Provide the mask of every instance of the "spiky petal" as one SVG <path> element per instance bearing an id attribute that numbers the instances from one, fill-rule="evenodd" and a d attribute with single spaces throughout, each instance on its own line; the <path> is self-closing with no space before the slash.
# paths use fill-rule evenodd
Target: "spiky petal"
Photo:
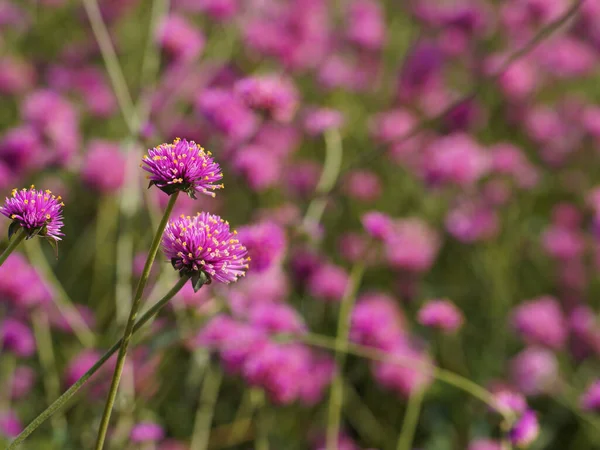
<path id="1" fill-rule="evenodd" d="M 12 227 L 21 226 L 29 238 L 37 235 L 53 239 L 58 242 L 64 234 L 60 232 L 63 225 L 62 210 L 63 204 L 60 196 L 54 196 L 50 190 L 41 191 L 37 190 L 33 185 L 28 189 L 13 189 L 11 197 L 7 197 L 3 206 L 0 207 L 0 212 L 13 221 Z"/>
<path id="2" fill-rule="evenodd" d="M 210 152 L 206 151 L 198 144 L 193 141 L 176 139 L 170 144 L 162 144 L 148 151 L 148 155 L 144 155 L 141 167 L 151 175 L 148 176 L 151 185 L 155 185 L 169 195 L 181 190 L 195 199 L 196 192 L 214 197 L 216 189 L 224 188 L 222 184 L 216 184 L 222 179 L 223 175 L 220 167 L 213 159 Z"/>
<path id="3" fill-rule="evenodd" d="M 229 224 L 218 216 L 204 212 L 192 217 L 183 215 L 169 222 L 163 235 L 162 246 L 164 253 L 171 261 L 175 269 L 186 275 L 194 276 L 201 272 L 207 275 L 210 279 L 223 283 L 235 282 L 240 276 L 244 276 L 248 266 L 247 250 L 236 237 L 236 232 L 230 230 Z"/>

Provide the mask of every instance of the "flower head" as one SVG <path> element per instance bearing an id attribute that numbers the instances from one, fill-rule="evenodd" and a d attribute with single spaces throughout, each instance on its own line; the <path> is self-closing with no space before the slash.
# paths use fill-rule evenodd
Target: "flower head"
<path id="1" fill-rule="evenodd" d="M 131 441 L 137 443 L 149 442 L 153 442 L 160 441 L 164 437 L 165 433 L 163 428 L 159 425 L 155 423 L 151 422 L 140 422 L 131 429 L 130 436 Z"/>
<path id="2" fill-rule="evenodd" d="M 418 312 L 418 320 L 422 325 L 439 329 L 447 333 L 451 333 L 459 329 L 462 325 L 464 319 L 461 311 L 451 302 L 448 300 L 442 299 L 440 300 L 432 300 L 426 303 Z"/>
<path id="3" fill-rule="evenodd" d="M 163 191 L 170 195 L 178 191 L 184 191 L 194 199 L 197 192 L 214 197 L 214 190 L 223 188 L 223 184 L 216 184 L 223 176 L 220 167 L 213 159 L 210 152 L 205 151 L 204 148 L 192 141 L 177 139 L 171 144 L 162 144 L 150 150 L 144 157 L 141 167 L 149 173 L 150 184 L 155 185 Z"/>
<path id="4" fill-rule="evenodd" d="M 509 438 L 512 444 L 520 448 L 527 448 L 536 439 L 539 434 L 539 424 L 535 412 L 528 409 L 514 425 L 509 434 Z"/>
<path id="5" fill-rule="evenodd" d="M 165 255 L 171 260 L 173 267 L 181 273 L 192 276 L 203 274 L 209 278 L 224 283 L 235 282 L 240 276 L 244 276 L 248 266 L 247 250 L 236 237 L 236 232 L 230 230 L 229 223 L 217 216 L 204 212 L 192 217 L 183 215 L 169 222 L 163 236 L 162 245 Z"/>
<path id="6" fill-rule="evenodd" d="M 30 189 L 23 189 L 21 190 L 13 189 L 11 197 L 6 198 L 4 205 L 0 207 L 0 213 L 13 220 L 9 230 L 9 234 L 15 231 L 15 227 L 22 227 L 27 235 L 28 239 L 37 235 L 53 239 L 57 242 L 63 234 L 59 231 L 63 225 L 62 216 L 62 208 L 65 204 L 61 202 L 61 197 L 53 195 L 51 191 L 37 191 L 32 184 Z"/>
<path id="7" fill-rule="evenodd" d="M 581 397 L 580 400 L 580 405 L 583 410 L 590 412 L 600 412 L 600 379 L 593 382 Z"/>

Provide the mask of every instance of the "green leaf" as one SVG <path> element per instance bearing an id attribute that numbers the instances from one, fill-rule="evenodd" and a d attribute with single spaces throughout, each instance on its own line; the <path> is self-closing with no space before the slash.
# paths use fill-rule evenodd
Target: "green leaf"
<path id="1" fill-rule="evenodd" d="M 202 288 L 202 286 L 210 284 L 212 281 L 208 275 L 204 272 L 200 271 L 191 276 L 191 281 L 194 291 L 195 292 L 196 292 Z"/>
<path id="2" fill-rule="evenodd" d="M 8 239 L 10 240 L 12 236 L 13 235 L 17 232 L 20 227 L 20 225 L 18 222 L 14 221 L 10 224 L 10 225 L 8 229 Z"/>
<path id="3" fill-rule="evenodd" d="M 50 237 L 47 237 L 46 239 L 49 243 L 53 249 L 55 254 L 56 259 L 58 259 L 58 241 Z"/>

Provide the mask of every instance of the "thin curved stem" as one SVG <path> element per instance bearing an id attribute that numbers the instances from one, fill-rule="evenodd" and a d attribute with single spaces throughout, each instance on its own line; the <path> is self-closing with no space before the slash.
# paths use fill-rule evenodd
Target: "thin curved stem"
<path id="1" fill-rule="evenodd" d="M 326 152 L 323 170 L 316 189 L 317 197 L 312 200 L 307 209 L 303 222 L 305 227 L 319 223 L 324 212 L 327 201 L 326 196 L 336 184 L 340 171 L 342 162 L 343 150 L 341 137 L 338 129 L 326 131 L 325 138 Z"/>
<path id="2" fill-rule="evenodd" d="M 120 339 L 80 378 L 66 391 L 58 398 L 20 433 L 6 450 L 12 450 L 16 449 L 40 426 L 55 413 L 62 408 L 93 375 L 120 349 L 123 339 Z M 133 334 L 137 331 L 160 311 L 181 289 L 190 278 L 186 276 L 181 278 L 164 297 L 155 304 L 145 313 L 140 318 L 135 324 L 133 328 Z"/>
<path id="3" fill-rule="evenodd" d="M 351 273 L 349 282 L 341 302 L 337 326 L 336 346 L 336 352 L 335 357 L 337 369 L 335 376 L 332 382 L 328 408 L 328 418 L 326 438 L 326 446 L 327 450 L 337 450 L 340 427 L 344 385 L 343 380 L 343 370 L 346 356 L 345 352 L 337 350 L 343 347 L 347 343 L 350 326 L 350 316 L 355 302 L 356 294 L 364 273 L 364 265 L 358 262 L 353 268 Z"/>
<path id="4" fill-rule="evenodd" d="M 217 400 L 222 378 L 222 372 L 217 368 L 209 366 L 206 369 L 197 412 L 194 427 L 191 444 L 191 448 L 198 450 L 204 450 L 208 448 L 211 426 L 214 414 L 214 410 Z"/>
<path id="5" fill-rule="evenodd" d="M 397 445 L 397 450 L 409 450 L 411 449 L 417 425 L 425 390 L 422 388 L 418 388 L 418 390 L 414 391 L 409 398 L 406 412 Z"/>
<path id="6" fill-rule="evenodd" d="M 472 99 L 479 93 L 482 87 L 482 82 L 488 80 L 495 80 L 501 76 L 517 61 L 532 52 L 542 41 L 564 25 L 576 14 L 585 0 L 575 0 L 568 9 L 555 20 L 542 28 L 525 44 L 519 49 L 512 53 L 496 71 L 491 74 L 480 77 L 480 82 L 476 84 L 470 92 L 450 104 L 437 114 L 422 119 L 395 141 L 396 145 L 405 142 L 419 134 L 420 132 L 444 119 L 447 115 L 463 103 Z M 341 171 L 342 175 L 356 167 L 366 165 L 370 163 L 379 156 L 386 153 L 390 147 L 384 146 L 367 152 L 363 152 L 348 163 Z M 338 181 L 329 192 L 320 194 L 314 201 L 320 200 L 325 201 L 330 197 L 339 193 L 340 184 Z"/>
<path id="7" fill-rule="evenodd" d="M 156 232 L 147 257 L 146 262 L 135 293 L 130 313 L 123 336 L 107 400 L 101 421 L 96 443 L 95 450 L 101 450 L 103 447 L 110 420 L 111 413 L 115 402 L 118 389 L 125 362 L 126 356 L 134 325 L 141 303 L 143 292 L 148 280 L 153 263 L 159 248 L 163 233 L 166 227 L 168 220 L 175 205 L 179 192 L 177 192 L 171 195 L 162 219 Z"/>
<path id="8" fill-rule="evenodd" d="M 94 34 L 102 55 L 120 109 L 128 128 L 132 134 L 137 134 L 137 130 L 139 125 L 132 98 L 122 70 L 108 30 L 103 20 L 97 0 L 83 0 L 83 4 Z"/>
<path id="9" fill-rule="evenodd" d="M 38 309 L 32 313 L 33 329 L 37 347 L 39 360 L 44 373 L 43 379 L 45 392 L 49 402 L 60 394 L 60 380 L 56 365 L 56 361 L 53 348 L 52 337 L 48 320 L 44 312 Z M 67 428 L 67 423 L 63 415 L 58 415 L 53 417 L 52 424 L 52 428 L 61 442 L 66 436 L 64 434 Z"/>
<path id="10" fill-rule="evenodd" d="M 0 266 L 5 262 L 8 257 L 18 246 L 22 242 L 26 235 L 24 231 L 20 229 L 9 242 L 8 246 L 0 256 Z"/>
<path id="11" fill-rule="evenodd" d="M 498 407 L 493 395 L 489 391 L 470 380 L 457 374 L 447 370 L 441 369 L 432 364 L 424 363 L 409 357 L 401 357 L 373 348 L 349 342 L 345 342 L 343 348 L 340 348 L 336 340 L 326 336 L 311 334 L 307 334 L 298 338 L 307 345 L 342 352 L 371 360 L 397 364 L 408 367 L 416 371 L 431 375 L 433 378 L 455 387 L 468 393 L 489 406 L 502 416 L 507 423 L 512 423 L 513 418 L 510 414 Z"/>

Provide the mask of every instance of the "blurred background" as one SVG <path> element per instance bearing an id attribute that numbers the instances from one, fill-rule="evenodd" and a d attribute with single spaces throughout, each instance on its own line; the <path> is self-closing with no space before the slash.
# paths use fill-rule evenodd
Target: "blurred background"
<path id="1" fill-rule="evenodd" d="M 105 448 L 151 450 L 255 449 L 501 450 L 519 446 L 541 450 L 600 450 L 600 1 L 589 0 L 0 0 L 0 192 L 35 185 L 64 197 L 65 223 L 57 257 L 39 238 L 24 242 L 0 269 L 0 444 L 2 448 L 95 362 L 122 335 L 134 290 L 168 195 L 148 185 L 139 163 L 147 149 L 180 137 L 202 144 L 223 168 L 225 188 L 214 199 L 179 197 L 174 214 L 216 213 L 231 223 L 253 258 L 247 276 L 236 284 L 207 286 L 196 293 L 187 285 L 153 322 L 134 336 Z M 93 449 L 112 370 L 111 359 L 74 399 L 33 433 L 22 449 Z M 178 276 L 160 253 L 144 296 L 144 310 L 169 291 Z M 7 237 L 8 218 L 0 231 Z"/>

